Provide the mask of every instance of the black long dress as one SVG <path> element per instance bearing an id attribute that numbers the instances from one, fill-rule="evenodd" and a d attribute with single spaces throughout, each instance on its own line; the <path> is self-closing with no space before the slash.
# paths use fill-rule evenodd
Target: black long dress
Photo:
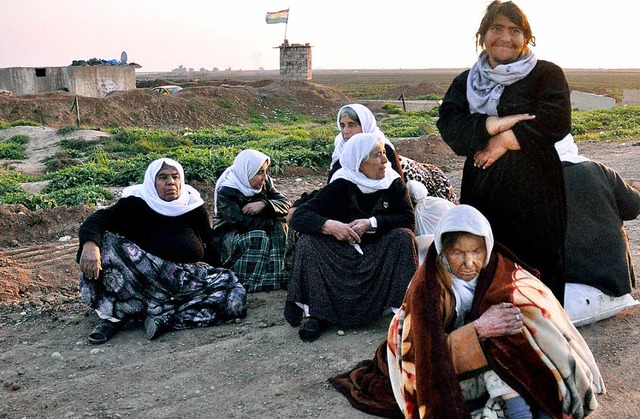
<path id="1" fill-rule="evenodd" d="M 303 313 L 299 303 L 308 307 L 311 316 L 339 325 L 350 326 L 361 326 L 378 318 L 387 307 L 399 307 L 418 262 L 414 234 L 415 219 L 412 205 L 404 182 L 399 177 L 386 189 L 367 194 L 362 193 L 356 185 L 344 179 L 339 179 L 329 184 L 296 210 L 292 218 L 292 227 L 301 233 L 296 249 L 288 291 L 285 318 L 294 327 L 300 323 Z M 321 229 L 327 218 L 347 223 L 357 219 L 367 218 L 376 216 L 378 226 L 375 233 L 365 233 L 360 244 L 363 254 L 359 254 L 353 247 L 346 242 L 321 233 Z"/>
<path id="2" fill-rule="evenodd" d="M 468 69 L 454 79 L 440 107 L 437 125 L 443 139 L 456 154 L 467 157 L 463 171 L 460 202 L 475 207 L 483 213 L 491 223 L 496 240 L 513 250 L 516 255 L 540 272 L 541 280 L 550 288 L 561 303 L 564 299 L 564 246 L 566 226 L 566 203 L 562 165 L 553 144 L 570 133 L 571 119 L 570 93 L 566 79 L 560 67 L 550 62 L 539 60 L 534 69 L 523 79 L 505 87 L 497 108 L 498 116 L 526 113 L 536 115 L 535 119 L 518 123 L 512 129 L 522 148 L 517 151 L 508 151 L 487 169 L 475 168 L 473 154 L 487 145 L 490 136 L 486 129 L 487 114 L 471 114 L 466 94 Z"/>

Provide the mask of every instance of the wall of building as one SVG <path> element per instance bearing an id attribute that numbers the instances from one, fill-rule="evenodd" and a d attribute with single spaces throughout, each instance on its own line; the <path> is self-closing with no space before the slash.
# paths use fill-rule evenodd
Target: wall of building
<path id="1" fill-rule="evenodd" d="M 103 97 L 110 92 L 118 90 L 128 90 L 136 88 L 135 69 L 139 66 L 70 66 L 66 67 L 46 67 L 42 68 L 24 67 L 17 67 L 0 69 L 0 89 L 9 90 L 16 96 L 36 93 L 51 92 L 58 90 L 65 90 L 80 96 L 97 97 Z"/>
<path id="2" fill-rule="evenodd" d="M 312 58 L 311 47 L 308 43 L 304 45 L 298 44 L 289 45 L 286 41 L 280 47 L 280 75 L 288 79 L 312 81 Z"/>
<path id="3" fill-rule="evenodd" d="M 609 109 L 615 107 L 615 98 L 607 97 L 590 93 L 575 91 L 571 91 L 570 96 L 572 109 L 577 110 L 588 110 Z"/>
<path id="4" fill-rule="evenodd" d="M 640 90 L 636 89 L 624 89 L 623 91 L 623 95 L 622 104 L 625 105 L 640 105 Z"/>
<path id="5" fill-rule="evenodd" d="M 131 90 L 136 88 L 136 83 L 135 68 L 130 66 L 82 66 L 80 67 L 68 67 L 74 75 L 75 84 L 73 93 L 81 96 L 98 97 L 102 97 L 111 92 L 119 90 Z"/>

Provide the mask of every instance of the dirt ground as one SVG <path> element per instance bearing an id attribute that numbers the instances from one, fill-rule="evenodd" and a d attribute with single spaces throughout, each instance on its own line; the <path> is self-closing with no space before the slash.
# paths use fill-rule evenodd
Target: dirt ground
<path id="1" fill-rule="evenodd" d="M 78 270 L 74 258 L 77 247 L 77 226 L 94 210 L 87 207 L 61 207 L 53 210 L 32 212 L 18 206 L 0 206 L 0 384 L 0 418 L 148 418 L 237 418 L 260 417 L 289 418 L 359 418 L 370 417 L 352 408 L 327 382 L 327 378 L 350 368 L 360 360 L 371 357 L 379 343 L 384 339 L 389 318 L 383 318 L 364 328 L 338 330 L 333 327 L 314 343 L 301 343 L 296 330 L 285 323 L 282 315 L 285 291 L 249 294 L 247 318 L 221 326 L 168 333 L 151 342 L 144 338 L 141 324 L 130 324 L 105 345 L 93 346 L 85 339 L 97 322 L 97 317 L 80 302 L 78 296 Z M 593 351 L 604 377 L 608 393 L 599 397 L 600 407 L 591 418 L 640 418 L 640 372 L 637 355 L 640 351 L 640 308 L 635 307 L 612 318 L 579 328 Z M 582 154 L 607 164 L 627 179 L 639 179 L 640 147 L 636 141 L 579 144 Z M 402 155 L 439 165 L 459 187 L 462 160 L 452 154 L 436 135 L 424 138 L 399 140 L 396 145 Z M 292 198 L 323 185 L 325 174 L 290 168 L 284 175 L 275 177 L 278 188 Z M 626 223 L 636 270 L 640 272 L 640 219 Z M 21 171 L 40 171 L 35 155 L 37 147 L 53 149 L 57 138 L 47 129 L 39 129 L 49 138 L 30 151 L 30 159 L 22 164 Z M 198 187 L 209 206 L 213 186 L 199 183 Z M 99 131 L 83 131 L 78 135 L 105 135 Z"/>

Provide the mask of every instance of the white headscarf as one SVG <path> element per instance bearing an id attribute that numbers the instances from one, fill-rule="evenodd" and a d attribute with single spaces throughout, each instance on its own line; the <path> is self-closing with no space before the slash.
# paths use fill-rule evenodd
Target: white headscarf
<path id="1" fill-rule="evenodd" d="M 354 110 L 358 116 L 358 117 L 363 133 L 370 133 L 376 135 L 376 137 L 382 139 L 384 143 L 389 145 L 395 150 L 393 145 L 385 136 L 383 132 L 379 129 L 374 115 L 365 105 L 354 103 L 341 107 L 337 115 L 337 125 L 339 132 L 335 138 L 334 143 L 334 149 L 330 166 L 331 169 L 338 160 L 339 160 L 347 140 L 344 139 L 341 132 L 340 121 L 342 111 L 346 108 L 350 108 Z"/>
<path id="2" fill-rule="evenodd" d="M 511 85 L 527 76 L 533 69 L 536 66 L 537 60 L 531 49 L 528 49 L 516 62 L 498 65 L 494 68 L 489 64 L 487 51 L 483 51 L 480 55 L 477 61 L 473 66 L 468 74 L 466 94 L 468 100 L 471 113 L 479 113 L 489 115 L 497 116 L 497 107 L 505 86 Z"/>
<path id="3" fill-rule="evenodd" d="M 130 186 L 125 188 L 122 193 L 123 197 L 135 196 L 144 200 L 151 209 L 160 214 L 172 217 L 178 216 L 186 213 L 202 205 L 204 202 L 197 190 L 185 183 L 183 167 L 177 161 L 167 158 L 159 158 L 150 163 L 146 170 L 143 183 Z M 180 194 L 175 200 L 169 201 L 164 201 L 159 196 L 155 184 L 156 176 L 164 164 L 174 167 L 178 170 L 180 177 Z"/>
<path id="4" fill-rule="evenodd" d="M 434 238 L 435 247 L 438 254 L 442 253 L 442 234 L 449 232 L 465 232 L 484 237 L 486 247 L 487 255 L 483 265 L 484 268 L 488 264 L 494 244 L 494 240 L 491 227 L 489 222 L 483 214 L 472 206 L 462 204 L 455 206 L 444 213 L 435 229 Z"/>
<path id="5" fill-rule="evenodd" d="M 239 190 L 244 196 L 249 197 L 261 192 L 262 189 L 256 189 L 251 186 L 250 179 L 253 178 L 264 164 L 266 162 L 270 163 L 270 157 L 259 151 L 251 149 L 247 149 L 240 152 L 235 158 L 233 164 L 226 169 L 217 180 L 214 193 L 214 213 L 217 214 L 217 198 L 219 189 L 224 186 Z"/>
<path id="6" fill-rule="evenodd" d="M 573 163 L 579 163 L 591 160 L 579 154 L 577 145 L 575 143 L 571 133 L 569 134 L 559 141 L 554 144 L 559 156 L 561 161 L 565 161 Z"/>
<path id="7" fill-rule="evenodd" d="M 491 228 L 487 219 L 476 209 L 471 206 L 462 204 L 449 209 L 442 217 L 436 228 L 434 240 L 437 253 L 440 255 L 442 251 L 442 235 L 447 232 L 465 232 L 484 237 L 487 254 L 483 266 L 484 268 L 488 264 L 494 244 L 494 240 Z M 452 290 L 454 294 L 456 302 L 456 312 L 457 316 L 454 326 L 456 329 L 465 323 L 465 316 L 470 311 L 477 283 L 477 277 L 470 281 L 458 278 L 450 272 L 452 280 Z M 443 257 L 443 261 L 448 269 L 448 261 Z"/>
<path id="8" fill-rule="evenodd" d="M 415 232 L 416 236 L 425 235 L 433 235 L 436 227 L 443 214 L 456 205 L 452 202 L 441 197 L 430 196 L 428 190 L 424 184 L 415 180 L 408 180 L 406 184 L 413 203 L 416 217 L 416 227 Z"/>
<path id="9" fill-rule="evenodd" d="M 341 168 L 335 172 L 330 181 L 331 182 L 341 178 L 345 179 L 357 185 L 360 190 L 364 193 L 371 193 L 379 190 L 388 189 L 392 182 L 401 176 L 393 170 L 389 162 L 386 163 L 385 177 L 381 179 L 371 179 L 364 175 L 360 170 L 361 163 L 368 158 L 375 145 L 381 140 L 373 134 L 365 133 L 360 133 L 352 136 L 348 142 L 344 146 L 342 154 L 340 158 Z"/>

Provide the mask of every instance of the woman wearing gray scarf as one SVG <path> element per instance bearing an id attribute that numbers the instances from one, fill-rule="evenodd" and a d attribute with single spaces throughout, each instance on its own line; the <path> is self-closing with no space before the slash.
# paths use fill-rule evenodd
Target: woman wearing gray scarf
<path id="1" fill-rule="evenodd" d="M 550 288 L 562 304 L 564 297 L 564 241 L 566 226 L 566 207 L 562 166 L 553 145 L 570 133 L 571 121 L 570 91 L 562 69 L 551 62 L 538 60 L 528 45 L 535 46 L 535 40 L 525 14 L 514 3 L 495 0 L 488 7 L 476 35 L 478 46 L 483 50 L 474 66 L 455 78 L 443 100 L 437 125 L 444 141 L 459 155 L 467 157 L 463 173 L 460 202 L 478 208 L 491 223 L 496 239 L 508 247 L 525 262 L 539 271 L 541 280 Z"/>

